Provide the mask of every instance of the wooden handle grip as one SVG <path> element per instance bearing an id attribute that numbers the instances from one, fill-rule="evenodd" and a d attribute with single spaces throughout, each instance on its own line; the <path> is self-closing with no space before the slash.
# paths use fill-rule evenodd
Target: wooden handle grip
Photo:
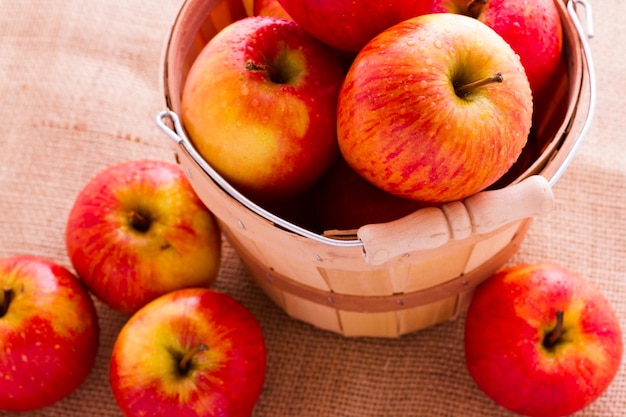
<path id="1" fill-rule="evenodd" d="M 430 207 L 421 209 L 407 216 L 389 223 L 366 225 L 358 230 L 357 236 L 363 243 L 366 261 L 372 265 L 380 265 L 395 257 L 411 252 L 436 248 L 445 244 L 451 239 L 459 240 L 469 237 L 472 233 L 483 234 L 493 231 L 509 223 L 526 218 L 544 215 L 550 212 L 554 205 L 554 197 L 548 181 L 542 176 L 534 175 L 517 184 L 497 190 L 483 191 L 464 200 L 448 203 L 439 208 Z"/>

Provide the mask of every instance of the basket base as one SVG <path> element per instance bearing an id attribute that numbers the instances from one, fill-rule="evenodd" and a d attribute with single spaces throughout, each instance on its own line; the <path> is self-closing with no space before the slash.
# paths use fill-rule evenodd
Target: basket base
<path id="1" fill-rule="evenodd" d="M 446 321 L 456 319 L 466 309 L 475 287 L 494 273 L 508 261 L 518 250 L 533 219 L 525 219 L 517 225 L 509 242 L 486 261 L 457 277 L 435 286 L 416 291 L 383 295 L 359 295 L 339 293 L 331 289 L 325 290 L 305 285 L 277 272 L 271 267 L 265 267 L 258 262 L 258 258 L 247 249 L 227 225 L 221 225 L 225 236 L 236 251 L 255 282 L 269 298 L 291 317 L 319 328 L 347 336 L 394 338 L 426 328 Z"/>

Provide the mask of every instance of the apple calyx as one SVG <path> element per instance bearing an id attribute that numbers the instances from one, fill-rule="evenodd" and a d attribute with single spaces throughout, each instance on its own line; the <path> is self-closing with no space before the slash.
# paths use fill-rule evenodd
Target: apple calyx
<path id="1" fill-rule="evenodd" d="M 467 5 L 466 12 L 465 14 L 470 17 L 477 18 L 481 14 L 482 10 L 486 4 L 487 4 L 488 0 L 469 0 L 468 4 Z"/>
<path id="2" fill-rule="evenodd" d="M 556 318 L 556 323 L 554 328 L 547 333 L 545 335 L 542 342 L 543 347 L 550 351 L 552 351 L 558 343 L 562 341 L 562 337 L 565 330 L 563 326 L 563 320 L 564 312 L 559 310 L 555 312 Z"/>
<path id="3" fill-rule="evenodd" d="M 128 215 L 129 221 L 130 226 L 135 230 L 139 232 L 143 233 L 147 232 L 150 228 L 152 224 L 152 219 L 146 214 L 136 210 L 131 210 Z"/>
<path id="4" fill-rule="evenodd" d="M 4 288 L 3 291 L 3 295 L 2 302 L 0 302 L 0 318 L 4 317 L 8 311 L 8 310 L 13 299 L 15 294 L 12 288 Z"/>
<path id="5" fill-rule="evenodd" d="M 208 346 L 203 343 L 201 343 L 190 350 L 182 357 L 178 363 L 178 370 L 181 375 L 186 375 L 191 369 L 193 364 L 192 359 L 199 353 L 208 349 Z"/>
<path id="6" fill-rule="evenodd" d="M 461 98 L 465 97 L 477 88 L 493 83 L 501 83 L 505 80 L 501 72 L 498 72 L 493 75 L 482 79 L 465 84 L 459 85 L 455 85 L 454 87 L 456 95 Z"/>

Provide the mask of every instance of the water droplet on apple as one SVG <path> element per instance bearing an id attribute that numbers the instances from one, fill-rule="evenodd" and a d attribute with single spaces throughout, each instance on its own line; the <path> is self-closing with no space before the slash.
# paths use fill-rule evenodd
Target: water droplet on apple
<path id="1" fill-rule="evenodd" d="M 414 79 L 414 75 L 413 74 L 409 74 L 408 77 L 407 77 L 409 81 L 412 81 Z"/>
<path id="2" fill-rule="evenodd" d="M 439 40 L 437 40 L 434 42 L 434 46 L 439 49 L 441 49 L 443 47 L 443 43 Z"/>
<path id="3" fill-rule="evenodd" d="M 420 83 L 420 87 L 422 88 L 426 88 L 428 84 L 426 80 L 421 80 Z"/>
<path id="4" fill-rule="evenodd" d="M 427 58 L 425 62 L 427 64 L 425 65 L 431 66 L 433 62 L 434 61 L 430 58 Z"/>
<path id="5" fill-rule="evenodd" d="M 411 38 L 406 41 L 407 46 L 411 47 L 415 45 L 415 41 Z"/>
<path id="6" fill-rule="evenodd" d="M 245 96 L 249 94 L 249 90 L 247 86 L 248 85 L 243 84 L 241 88 L 240 93 L 243 96 Z"/>

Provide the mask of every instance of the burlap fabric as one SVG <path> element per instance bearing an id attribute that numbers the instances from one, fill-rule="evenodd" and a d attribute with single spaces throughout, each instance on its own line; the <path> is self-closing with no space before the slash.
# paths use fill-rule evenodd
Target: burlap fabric
<path id="1" fill-rule="evenodd" d="M 170 142 L 155 126 L 154 117 L 164 106 L 159 77 L 161 55 L 171 22 L 183 1 L 97 0 L 0 0 L 0 92 L 1 102 L 0 169 L 0 257 L 24 252 L 47 257 L 71 268 L 64 246 L 65 221 L 75 196 L 88 179 L 107 166 L 125 160 L 144 158 L 174 159 Z M 257 288 L 230 247 L 225 245 L 223 267 L 216 287 L 238 298 L 260 319 L 268 345 L 269 365 L 265 387 L 254 416 L 351 416 L 507 416 L 511 414 L 494 404 L 475 386 L 464 365 L 462 342 L 464 318 L 396 339 L 345 338 L 290 319 Z M 598 105 L 594 124 L 572 164 L 554 188 L 557 204 L 553 213 L 534 222 L 520 251 L 510 262 L 552 260 L 583 274 L 603 290 L 626 327 L 626 215 L 626 158 L 624 109 L 626 32 L 622 17 L 626 15 L 626 3 L 621 0 L 591 0 L 596 36 L 591 42 L 598 78 Z M 108 384 L 108 362 L 116 334 L 127 318 L 98 303 L 102 337 L 97 363 L 86 383 L 69 398 L 29 416 L 120 416 Z M 626 415 L 626 373 L 622 367 L 612 385 L 600 399 L 577 415 L 613 417 Z"/>

